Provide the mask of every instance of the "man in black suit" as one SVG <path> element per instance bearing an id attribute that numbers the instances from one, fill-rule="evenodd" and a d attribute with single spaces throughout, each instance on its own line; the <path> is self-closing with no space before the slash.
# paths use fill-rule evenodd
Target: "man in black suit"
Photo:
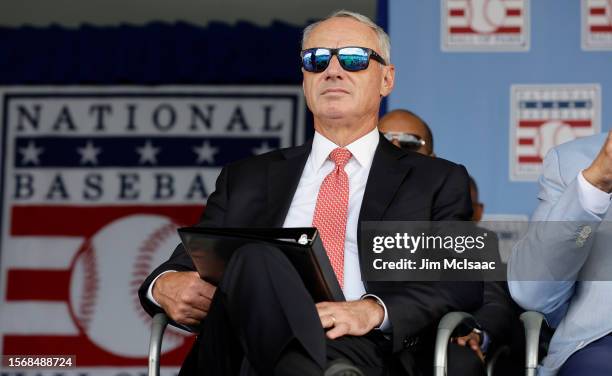
<path id="1" fill-rule="evenodd" d="M 473 314 L 480 328 L 473 331 L 467 335 L 455 340 L 459 345 L 468 346 L 482 359 L 491 355 L 502 346 L 508 346 L 509 353 L 501 357 L 496 365 L 495 370 L 495 375 L 516 375 L 522 373 L 524 369 L 524 343 L 523 328 L 519 320 L 519 316 L 522 311 L 518 305 L 512 300 L 507 282 L 503 281 L 492 281 L 484 283 L 483 305 Z M 470 192 L 473 209 L 472 221 L 478 223 L 482 218 L 484 210 L 484 205 L 479 199 L 479 191 L 475 180 L 470 175 Z M 497 265 L 503 265 L 499 253 L 494 253 L 493 258 Z"/>
<path id="2" fill-rule="evenodd" d="M 234 254 L 219 285 L 213 286 L 199 279 L 190 259 L 181 246 L 147 278 L 140 290 L 141 303 L 150 314 L 164 310 L 177 324 L 202 325 L 202 331 L 182 368 L 182 372 L 217 375 L 236 374 L 247 367 L 262 375 L 319 375 L 323 373 L 349 375 L 381 375 L 399 366 L 412 375 L 431 368 L 431 360 L 415 355 L 430 350 L 421 348 L 421 338 L 431 339 L 440 318 L 451 310 L 472 310 L 481 304 L 482 283 L 404 282 L 370 282 L 361 280 L 362 271 L 367 265 L 361 264 L 358 243 L 359 223 L 363 221 L 394 220 L 468 220 L 471 215 L 467 173 L 463 167 L 441 159 L 433 159 L 396 148 L 376 131 L 381 98 L 391 93 L 394 82 L 394 66 L 389 64 L 389 40 L 385 32 L 363 15 L 341 11 L 305 29 L 302 54 L 303 86 L 308 106 L 314 117 L 315 135 L 313 140 L 299 147 L 284 149 L 230 164 L 222 170 L 199 225 L 218 227 L 317 227 L 347 301 L 314 303 L 294 268 L 283 254 L 272 246 L 248 245 Z M 337 362 L 341 357 L 354 365 Z"/>
<path id="3" fill-rule="evenodd" d="M 483 363 L 481 367 L 473 364 L 472 369 L 480 368 L 480 375 L 485 373 L 484 365 L 485 357 L 494 354 L 496 350 L 503 346 L 509 345 L 513 353 L 513 358 L 502 357 L 501 367 L 496 367 L 499 371 L 509 375 L 520 373 L 523 350 L 521 346 L 521 339 L 522 327 L 518 318 L 520 311 L 518 307 L 511 298 L 506 282 L 498 281 L 493 281 L 484 283 L 483 305 L 472 313 L 476 321 L 463 328 L 472 331 L 454 339 L 448 351 L 455 354 L 455 358 L 460 357 L 460 362 L 448 365 L 451 369 L 458 366 L 463 366 L 467 363 L 474 363 L 475 358 L 465 353 L 465 349 L 456 348 L 456 344 L 470 348 L 478 359 Z M 433 133 L 425 121 L 416 114 L 408 110 L 397 109 L 387 113 L 380 121 L 378 127 L 388 140 L 398 147 L 407 150 L 412 150 L 424 155 L 435 157 Z M 478 187 L 474 179 L 470 176 L 469 181 L 472 210 L 472 221 L 476 224 L 482 219 L 484 205 L 479 199 Z M 493 261 L 499 266 L 503 265 L 496 246 L 496 251 L 487 257 L 487 261 Z"/>

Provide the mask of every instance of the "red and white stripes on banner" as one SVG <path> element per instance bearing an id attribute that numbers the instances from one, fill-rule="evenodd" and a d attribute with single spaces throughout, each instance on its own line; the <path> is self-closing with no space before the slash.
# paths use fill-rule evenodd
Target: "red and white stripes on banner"
<path id="1" fill-rule="evenodd" d="M 487 23 L 488 13 L 485 9 L 483 12 L 484 21 L 490 26 L 497 25 L 490 32 L 497 34 L 518 34 L 522 33 L 524 8 L 525 4 L 523 0 L 498 0 L 497 4 L 504 8 L 499 10 L 503 13 L 501 16 L 502 22 L 499 24 L 490 20 Z M 448 14 L 447 24 L 450 34 L 472 34 L 482 32 L 473 27 L 474 8 L 475 4 L 472 0 L 448 0 L 447 5 Z M 489 1 L 485 0 L 483 4 L 483 8 L 487 8 Z"/>
<path id="2" fill-rule="evenodd" d="M 46 355 L 52 353 L 77 355 L 78 366 L 146 366 L 146 359 L 125 357 L 105 351 L 92 342 L 80 326 L 70 302 L 70 287 L 75 257 L 83 245 L 84 240 L 96 233 L 100 228 L 114 219 L 135 214 L 156 214 L 171 218 L 178 223 L 195 223 L 203 208 L 195 205 L 173 206 L 82 206 L 14 205 L 11 209 L 12 221 L 10 231 L 13 246 L 20 248 L 19 252 L 6 252 L 10 257 L 5 258 L 6 278 L 5 302 L 2 311 L 10 320 L 4 320 L 2 350 L 4 354 L 15 354 Z M 164 365 L 180 365 L 193 341 L 189 339 L 178 348 L 163 355 Z M 31 226 L 37 218 L 62 218 L 61 221 L 46 220 L 42 226 Z"/>
<path id="3" fill-rule="evenodd" d="M 592 33 L 612 33 L 612 0 L 588 0 L 588 12 L 586 16 L 588 29 Z"/>
<path id="4" fill-rule="evenodd" d="M 540 130 L 543 125 L 552 122 L 548 119 L 545 120 L 542 119 L 538 120 L 523 120 L 519 121 L 517 129 L 518 142 L 517 153 L 518 163 L 542 163 L 543 159 L 542 155 L 546 152 L 541 150 L 542 144 Z M 593 134 L 592 127 L 592 121 L 589 119 L 576 119 L 574 120 L 564 120 L 559 123 L 563 126 L 567 126 L 571 127 L 571 132 L 575 138 L 584 137 Z"/>

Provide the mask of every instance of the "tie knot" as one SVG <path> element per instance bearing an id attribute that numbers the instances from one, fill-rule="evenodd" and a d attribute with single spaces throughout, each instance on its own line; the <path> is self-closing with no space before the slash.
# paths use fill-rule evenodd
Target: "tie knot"
<path id="1" fill-rule="evenodd" d="M 335 163 L 337 167 L 343 169 L 344 167 L 348 162 L 352 155 L 350 151 L 346 149 L 342 148 L 336 148 L 331 153 L 330 152 L 329 159 Z"/>

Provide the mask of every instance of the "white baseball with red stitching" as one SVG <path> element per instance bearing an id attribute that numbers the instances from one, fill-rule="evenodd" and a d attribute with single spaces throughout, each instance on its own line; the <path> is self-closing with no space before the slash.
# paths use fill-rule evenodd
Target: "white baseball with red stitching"
<path id="1" fill-rule="evenodd" d="M 73 265 L 70 292 L 70 309 L 79 327 L 95 345 L 111 353 L 127 357 L 147 357 L 151 320 L 141 307 L 137 296 L 138 287 L 152 270 L 168 258 L 180 240 L 176 232 L 178 226 L 169 218 L 159 215 L 131 215 L 116 220 L 103 227 L 93 236 L 85 241 Z M 164 336 L 162 353 L 179 347 L 186 337 L 176 329 L 170 328 Z"/>
<path id="2" fill-rule="evenodd" d="M 539 141 L 537 144 L 539 156 L 544 159 L 549 150 L 558 145 L 572 140 L 576 138 L 571 126 L 561 121 L 548 121 L 539 128 Z"/>

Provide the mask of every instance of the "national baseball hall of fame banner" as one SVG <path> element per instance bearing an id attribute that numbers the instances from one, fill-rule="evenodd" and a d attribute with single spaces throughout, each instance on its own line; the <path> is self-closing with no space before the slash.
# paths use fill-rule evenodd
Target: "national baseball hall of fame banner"
<path id="1" fill-rule="evenodd" d="M 64 370 L 2 370 L 2 375 L 140 375 L 145 373 L 151 320 L 140 307 L 136 290 L 153 268 L 169 257 L 178 242 L 177 227 L 196 223 L 222 166 L 232 161 L 303 142 L 305 106 L 301 87 L 272 86 L 268 87 L 187 86 L 179 87 L 1 87 L 1 234 L 0 353 L 4 355 L 76 355 L 76 367 Z M 162 363 L 162 374 L 175 374 L 194 337 L 170 327 L 164 337 Z"/>

